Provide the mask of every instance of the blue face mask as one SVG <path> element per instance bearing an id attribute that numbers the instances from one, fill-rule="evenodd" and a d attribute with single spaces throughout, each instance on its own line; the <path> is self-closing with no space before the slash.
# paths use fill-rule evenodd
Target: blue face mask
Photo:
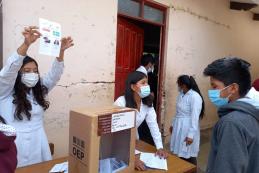
<path id="1" fill-rule="evenodd" d="M 144 86 L 141 86 L 140 88 L 140 92 L 138 93 L 141 98 L 144 98 L 150 95 L 150 86 L 148 85 Z"/>
<path id="2" fill-rule="evenodd" d="M 221 90 L 217 89 L 213 90 L 208 90 L 208 96 L 210 100 L 214 105 L 218 107 L 228 104 L 229 100 L 228 96 L 227 98 L 224 98 L 220 97 L 220 95 L 221 91 L 227 88 L 228 86 L 226 87 Z"/>

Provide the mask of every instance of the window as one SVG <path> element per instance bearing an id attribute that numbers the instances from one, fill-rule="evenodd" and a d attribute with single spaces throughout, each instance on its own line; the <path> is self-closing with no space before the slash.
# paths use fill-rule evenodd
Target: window
<path id="1" fill-rule="evenodd" d="M 165 24 L 165 15 L 167 8 L 168 7 L 162 6 L 160 6 L 162 5 L 150 0 L 118 0 L 118 14 L 124 16 L 130 17 L 135 19 L 148 21 L 154 23 L 154 24 L 163 25 Z"/>
<path id="2" fill-rule="evenodd" d="M 162 10 L 161 10 L 151 7 L 147 5 L 145 5 L 144 8 L 144 18 L 154 22 L 161 23 L 163 23 L 164 15 L 163 17 L 164 13 Z"/>
<path id="3" fill-rule="evenodd" d="M 129 16 L 140 17 L 140 10 L 141 4 L 139 2 L 132 0 L 119 0 L 118 3 L 118 9 L 119 13 L 123 13 L 129 15 Z"/>

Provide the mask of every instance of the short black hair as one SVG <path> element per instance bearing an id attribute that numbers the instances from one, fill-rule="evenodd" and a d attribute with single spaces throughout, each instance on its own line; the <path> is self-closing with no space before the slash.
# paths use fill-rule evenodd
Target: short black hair
<path id="1" fill-rule="evenodd" d="M 153 56 L 151 55 L 153 54 L 146 54 L 142 56 L 141 61 L 141 65 L 144 66 L 148 65 L 149 63 L 154 64 L 155 64 L 155 60 Z"/>
<path id="2" fill-rule="evenodd" d="M 210 76 L 224 83 L 225 87 L 233 83 L 237 83 L 239 86 L 239 93 L 240 97 L 242 97 L 246 95 L 251 88 L 251 79 L 250 68 L 251 64 L 244 60 L 240 58 L 236 57 L 226 57 L 214 61 L 205 68 L 203 74 L 206 76 Z"/>

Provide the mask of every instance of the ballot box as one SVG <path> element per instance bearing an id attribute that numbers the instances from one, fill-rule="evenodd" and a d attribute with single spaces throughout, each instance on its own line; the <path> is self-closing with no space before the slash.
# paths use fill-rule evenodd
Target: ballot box
<path id="1" fill-rule="evenodd" d="M 74 109 L 70 111 L 69 134 L 69 173 L 116 173 L 114 172 L 123 173 L 130 173 L 134 171 L 134 156 L 136 131 L 135 126 L 135 119 L 136 113 L 135 109 L 116 107 L 115 105 L 110 107 L 86 108 Z"/>

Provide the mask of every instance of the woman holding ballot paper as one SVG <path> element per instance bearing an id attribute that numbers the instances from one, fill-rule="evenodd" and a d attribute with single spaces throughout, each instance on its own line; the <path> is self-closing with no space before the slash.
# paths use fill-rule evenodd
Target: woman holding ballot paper
<path id="1" fill-rule="evenodd" d="M 148 80 L 146 75 L 142 72 L 134 71 L 128 75 L 126 82 L 125 95 L 120 97 L 115 101 L 114 105 L 124 107 L 134 108 L 137 109 L 136 120 L 136 125 L 137 129 L 145 119 L 147 123 L 154 141 L 157 150 L 156 155 L 161 158 L 166 158 L 168 155 L 163 149 L 162 139 L 157 122 L 156 116 L 157 118 L 157 116 L 153 106 L 153 97 L 150 93 L 150 88 L 148 84 Z M 145 164 L 137 157 L 136 156 L 135 163 L 135 168 L 138 170 L 145 170 Z M 138 131 L 137 133 L 137 140 L 138 138 Z"/>
<path id="2" fill-rule="evenodd" d="M 45 76 L 41 77 L 38 68 L 37 61 L 27 55 L 27 51 L 32 44 L 42 35 L 35 26 L 31 26 L 25 29 L 22 33 L 24 37 L 24 42 L 8 60 L 6 64 L 0 72 L 0 113 L 6 121 L 6 123 L 12 126 L 16 129 L 16 138 L 15 142 L 17 147 L 17 151 L 18 167 L 24 166 L 44 161 L 51 160 L 51 155 L 47 138 L 43 125 L 43 121 L 44 111 L 48 109 L 49 103 L 46 98 L 47 95 L 59 80 L 63 72 L 64 66 L 64 56 L 65 50 L 73 46 L 73 40 L 69 37 L 63 38 L 61 41 L 61 48 L 59 57 L 55 58 L 55 59 L 49 72 Z"/>

